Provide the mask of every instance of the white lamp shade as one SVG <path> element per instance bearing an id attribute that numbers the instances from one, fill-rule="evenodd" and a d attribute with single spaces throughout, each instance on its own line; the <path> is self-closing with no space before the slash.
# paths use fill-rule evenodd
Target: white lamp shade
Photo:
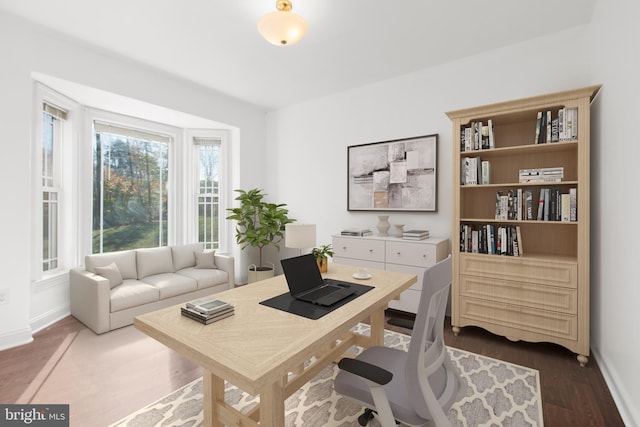
<path id="1" fill-rule="evenodd" d="M 314 224 L 291 223 L 285 225 L 285 247 L 302 249 L 315 247 L 316 243 L 316 225 Z"/>
<path id="2" fill-rule="evenodd" d="M 301 17 L 289 11 L 276 11 L 267 14 L 262 17 L 258 23 L 258 29 L 260 33 L 266 40 L 275 45 L 282 46 L 295 44 L 303 38 L 307 30 L 307 25 L 305 20 Z"/>

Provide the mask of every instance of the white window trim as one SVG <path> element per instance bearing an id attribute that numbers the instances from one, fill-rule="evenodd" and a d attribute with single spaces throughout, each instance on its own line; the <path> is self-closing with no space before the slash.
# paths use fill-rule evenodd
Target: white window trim
<path id="1" fill-rule="evenodd" d="M 73 154 L 78 144 L 77 124 L 79 117 L 78 111 L 79 105 L 74 101 L 38 82 L 34 82 L 33 98 L 32 139 L 31 143 L 32 151 L 32 170 L 30 222 L 32 235 L 30 239 L 30 272 L 32 283 L 45 284 L 59 276 L 64 275 L 70 267 L 76 265 L 78 250 L 73 241 L 74 232 L 73 230 L 78 201 L 74 186 L 73 173 L 63 173 L 75 167 Z M 58 265 L 56 269 L 46 271 L 42 271 L 42 238 L 43 232 L 42 217 L 43 213 L 42 202 L 42 192 L 44 187 L 42 183 L 42 116 L 44 103 L 51 104 L 67 111 L 67 119 L 61 123 L 63 130 L 63 139 L 53 148 L 58 150 L 55 162 L 56 172 L 59 176 L 58 187 Z"/>
<path id="2" fill-rule="evenodd" d="M 177 149 L 182 143 L 182 133 L 180 129 L 172 126 L 112 112 L 86 107 L 86 124 L 85 129 L 86 141 L 91 141 L 91 144 L 85 144 L 80 164 L 82 169 L 81 175 L 84 179 L 80 180 L 85 183 L 82 193 L 81 199 L 89 203 L 93 198 L 92 190 L 93 143 L 95 142 L 94 121 L 116 125 L 168 136 L 172 140 L 168 141 L 169 147 L 168 159 L 169 177 L 166 188 L 171 196 L 168 201 L 167 224 L 167 245 L 175 244 L 177 231 L 180 227 L 175 224 L 180 224 L 181 218 L 177 207 L 179 203 L 177 196 L 180 192 L 171 189 L 179 188 L 180 179 L 178 178 L 180 161 L 176 158 L 181 150 Z M 87 208 L 85 220 L 79 233 L 82 239 L 81 245 L 83 253 L 91 254 L 92 250 L 92 210 Z"/>
<path id="3" fill-rule="evenodd" d="M 229 172 L 229 146 L 231 138 L 229 130 L 195 129 L 186 129 L 184 141 L 188 146 L 184 152 L 190 154 L 190 158 L 185 162 L 186 181 L 184 199 L 182 205 L 184 207 L 187 226 L 182 242 L 198 242 L 198 211 L 197 207 L 199 174 L 199 153 L 198 146 L 194 144 L 194 139 L 198 138 L 207 139 L 220 139 L 220 166 L 219 175 L 220 181 L 219 196 L 219 214 L 218 251 L 221 253 L 229 251 L 228 232 L 222 225 L 226 217 L 227 199 L 229 195 L 230 176 Z"/>

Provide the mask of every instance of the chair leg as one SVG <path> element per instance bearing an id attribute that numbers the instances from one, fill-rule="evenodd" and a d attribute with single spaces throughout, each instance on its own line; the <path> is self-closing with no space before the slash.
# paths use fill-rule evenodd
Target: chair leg
<path id="1" fill-rule="evenodd" d="M 366 408 L 363 414 L 358 417 L 358 423 L 362 426 L 366 426 L 370 420 L 374 418 L 373 411 L 372 409 Z"/>

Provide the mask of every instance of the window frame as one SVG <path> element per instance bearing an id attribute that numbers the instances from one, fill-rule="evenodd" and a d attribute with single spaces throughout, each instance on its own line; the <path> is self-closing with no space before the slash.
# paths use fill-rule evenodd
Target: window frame
<path id="1" fill-rule="evenodd" d="M 77 128 L 79 104 L 63 95 L 34 80 L 32 152 L 32 165 L 31 230 L 31 260 L 30 274 L 32 283 L 45 283 L 64 275 L 71 266 L 77 265 L 77 247 L 72 239 L 77 201 L 73 176 L 73 154 L 77 147 L 78 141 Z M 46 188 L 54 189 L 58 196 L 56 229 L 57 241 L 57 267 L 44 271 L 43 236 L 43 194 Z M 53 165 L 54 186 L 43 185 L 43 170 L 42 141 L 44 104 L 48 104 L 66 112 L 66 120 L 58 119 L 58 138 L 54 138 L 54 153 Z"/>
<path id="2" fill-rule="evenodd" d="M 128 128 L 152 134 L 159 134 L 169 138 L 168 147 L 168 168 L 167 193 L 168 197 L 167 204 L 167 237 L 166 246 L 173 245 L 176 240 L 177 231 L 180 227 L 176 225 L 181 218 L 176 208 L 178 203 L 175 196 L 179 192 L 174 190 L 179 188 L 178 153 L 178 148 L 182 142 L 181 130 L 176 127 L 114 112 L 91 108 L 86 108 L 86 131 L 91 142 L 88 146 L 81 166 L 86 167 L 84 171 L 84 180 L 87 184 L 82 198 L 89 207 L 85 224 L 80 234 L 83 239 L 83 253 L 92 254 L 92 240 L 93 230 L 92 223 L 93 211 L 92 207 L 93 193 L 92 183 L 93 179 L 93 147 L 96 141 L 96 133 L 94 123 L 111 124 L 117 127 Z"/>
<path id="3" fill-rule="evenodd" d="M 214 139 L 219 141 L 219 193 L 218 204 L 220 217 L 218 223 L 218 247 L 216 251 L 225 252 L 229 249 L 228 231 L 225 227 L 226 209 L 228 205 L 228 200 L 231 195 L 229 190 L 230 178 L 228 174 L 230 134 L 228 130 L 221 129 L 217 130 L 209 129 L 187 129 L 185 133 L 185 142 L 188 146 L 185 152 L 189 154 L 186 187 L 186 199 L 183 206 L 186 206 L 185 213 L 187 220 L 187 227 L 184 241 L 193 242 L 198 242 L 199 238 L 198 222 L 199 218 L 198 204 L 199 192 L 199 146 L 195 143 L 195 139 Z"/>

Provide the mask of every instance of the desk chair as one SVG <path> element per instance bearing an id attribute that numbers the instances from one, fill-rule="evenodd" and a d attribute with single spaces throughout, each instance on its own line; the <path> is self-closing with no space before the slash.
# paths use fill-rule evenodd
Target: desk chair
<path id="1" fill-rule="evenodd" d="M 453 403 L 466 394 L 467 384 L 461 377 L 457 368 L 450 359 L 443 339 L 444 319 L 449 291 L 452 280 L 452 262 L 450 257 L 424 271 L 423 286 L 418 310 L 408 351 L 384 347 L 372 347 L 363 351 L 356 359 L 342 359 L 338 365 L 340 369 L 334 384 L 335 391 L 369 408 L 374 408 L 383 427 L 395 427 L 396 421 L 413 426 L 421 426 L 432 420 L 438 427 L 450 425 L 446 413 Z M 373 416 L 373 409 L 367 409 L 358 420 L 364 427 Z"/>

